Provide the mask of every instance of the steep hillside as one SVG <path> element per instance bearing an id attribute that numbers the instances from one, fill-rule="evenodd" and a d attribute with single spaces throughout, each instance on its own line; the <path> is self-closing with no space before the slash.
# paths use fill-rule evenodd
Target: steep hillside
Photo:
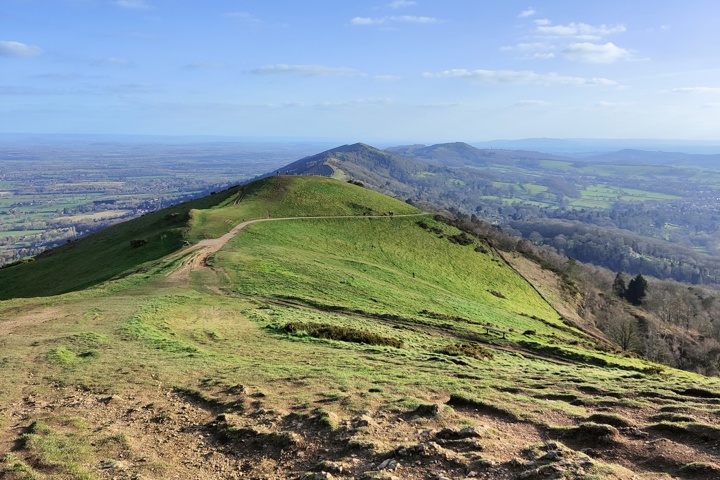
<path id="1" fill-rule="evenodd" d="M 160 258 L 178 250 L 188 243 L 197 243 L 200 239 L 220 237 L 240 221 L 269 217 L 328 215 L 357 215 L 397 213 L 418 213 L 416 208 L 366 189 L 345 183 L 322 179 L 271 177 L 247 186 L 234 188 L 208 197 L 184 203 L 126 222 L 44 253 L 31 262 L 0 269 L 0 299 L 53 295 L 85 288 L 124 274 L 145 269 Z"/>
<path id="2" fill-rule="evenodd" d="M 401 197 L 411 191 L 406 184 L 414 176 L 427 169 L 425 162 L 407 159 L 362 143 L 346 145 L 309 157 L 300 160 L 282 168 L 282 172 L 291 175 L 316 175 L 331 176 L 342 179 L 351 179 L 360 180 L 371 185 L 376 190 L 386 192 L 393 191 L 395 196 Z"/>
<path id="3" fill-rule="evenodd" d="M 317 177 L 271 176 L 188 213 L 184 234 L 189 241 L 217 235 L 158 258 L 93 288 L 51 297 L 17 298 L 0 302 L 0 454 L 0 478 L 122 479 L 213 478 L 409 478 L 574 478 L 718 478 L 720 381 L 617 354 L 558 313 L 560 298 L 547 301 L 554 288 L 538 288 L 527 281 L 537 269 L 525 264 L 521 275 L 488 243 L 395 200 L 345 182 Z"/>

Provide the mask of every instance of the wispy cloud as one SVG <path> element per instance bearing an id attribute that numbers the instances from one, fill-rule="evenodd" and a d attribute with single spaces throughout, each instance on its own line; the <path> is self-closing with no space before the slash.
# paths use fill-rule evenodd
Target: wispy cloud
<path id="1" fill-rule="evenodd" d="M 684 93 L 715 94 L 720 94 L 720 87 L 682 87 L 678 88 L 674 88 L 672 91 L 676 93 Z"/>
<path id="2" fill-rule="evenodd" d="M 129 84 L 125 84 L 111 85 L 104 88 L 111 93 L 125 95 L 131 95 L 149 93 L 157 90 L 158 86 L 154 84 L 144 83 L 133 83 Z"/>
<path id="3" fill-rule="evenodd" d="M 531 71 L 491 70 L 485 70 L 452 69 L 434 73 L 427 72 L 422 75 L 426 78 L 459 78 L 471 80 L 481 84 L 490 85 L 531 85 L 554 86 L 616 86 L 617 82 L 604 78 L 588 78 L 568 76 L 564 76 L 553 72 L 549 73 L 539 73 Z"/>
<path id="4" fill-rule="evenodd" d="M 394 23 L 428 24 L 434 24 L 439 22 L 437 18 L 432 17 L 420 16 L 405 15 L 401 16 L 370 17 L 355 17 L 351 19 L 351 25 L 362 26 L 382 25 Z"/>
<path id="5" fill-rule="evenodd" d="M 299 65 L 278 64 L 263 66 L 249 71 L 254 74 L 265 75 L 325 76 L 342 76 L 346 77 L 357 76 L 365 76 L 366 74 L 352 68 L 340 67 L 335 67 L 319 65 Z"/>
<path id="6" fill-rule="evenodd" d="M 377 75 L 373 77 L 375 80 L 385 82 L 389 82 L 398 81 L 402 79 L 402 77 L 391 75 Z"/>
<path id="7" fill-rule="evenodd" d="M 0 41 L 0 56 L 13 57 L 33 57 L 38 56 L 44 53 L 40 47 L 30 45 L 15 41 Z"/>
<path id="8" fill-rule="evenodd" d="M 213 62 L 207 61 L 209 62 L 195 62 L 185 65 L 185 69 L 196 70 L 216 70 L 225 68 L 228 66 L 224 63 L 220 62 Z"/>
<path id="9" fill-rule="evenodd" d="M 519 13 L 518 16 L 518 18 L 525 18 L 530 17 L 536 14 L 536 11 L 532 8 L 528 8 Z"/>
<path id="10" fill-rule="evenodd" d="M 223 15 L 226 17 L 235 19 L 247 24 L 259 24 L 261 23 L 260 19 L 248 12 L 236 11 L 238 12 L 230 12 Z"/>
<path id="11" fill-rule="evenodd" d="M 501 47 L 501 50 L 508 51 L 514 50 L 527 52 L 527 51 L 550 50 L 554 50 L 555 46 L 546 42 L 531 42 L 529 43 L 519 43 L 513 46 Z"/>
<path id="12" fill-rule="evenodd" d="M 534 42 L 532 43 L 522 43 L 512 46 L 505 46 L 500 48 L 501 51 L 515 51 L 521 53 L 522 58 L 539 59 L 550 59 L 555 57 L 555 53 L 551 50 L 555 50 L 555 46 L 546 42 Z"/>
<path id="13" fill-rule="evenodd" d="M 617 46 L 611 42 L 604 44 L 587 43 L 578 43 L 572 44 L 563 50 L 565 57 L 570 60 L 591 63 L 613 63 L 620 60 L 625 60 L 633 57 L 628 50 Z"/>
<path id="14" fill-rule="evenodd" d="M 43 88 L 23 86 L 4 85 L 0 85 L 0 96 L 24 96 L 47 95 L 67 95 L 72 93 L 65 89 L 49 88 Z"/>
<path id="15" fill-rule="evenodd" d="M 515 103 L 511 106 L 520 107 L 548 107 L 552 105 L 551 103 L 543 100 L 522 100 Z"/>
<path id="16" fill-rule="evenodd" d="M 367 106 L 388 105 L 393 103 L 392 99 L 388 98 L 377 98 L 372 97 L 368 98 L 363 98 L 346 101 L 336 102 L 338 101 L 329 101 L 323 102 L 315 106 L 323 108 L 329 108 L 349 106 Z"/>
<path id="17" fill-rule="evenodd" d="M 463 104 L 452 102 L 431 102 L 429 103 L 425 103 L 417 105 L 418 108 L 433 109 L 449 109 L 459 107 Z"/>
<path id="18" fill-rule="evenodd" d="M 566 38 L 571 38 L 581 40 L 598 40 L 605 36 L 613 34 L 625 32 L 627 28 L 623 25 L 611 25 L 613 26 L 601 25 L 595 26 L 579 22 L 573 22 L 566 25 L 553 25 L 547 24 L 537 25 L 536 32 L 544 36 Z"/>
<path id="19" fill-rule="evenodd" d="M 116 57 L 109 57 L 104 59 L 98 60 L 93 62 L 93 65 L 99 66 L 118 67 L 126 67 L 131 65 L 131 63 L 128 59 Z"/>
<path id="20" fill-rule="evenodd" d="M 141 10 L 146 10 L 152 8 L 146 2 L 145 0 L 117 0 L 114 2 L 116 6 L 123 8 Z"/>
<path id="21" fill-rule="evenodd" d="M 410 0 L 395 0 L 393 1 L 387 5 L 389 8 L 396 9 L 409 7 L 417 5 L 417 2 Z"/>
<path id="22" fill-rule="evenodd" d="M 54 73 L 45 73 L 33 75 L 33 78 L 41 80 L 60 81 L 71 81 L 83 79 L 93 79 L 104 78 L 101 76 L 92 76 L 75 73 L 59 72 Z"/>

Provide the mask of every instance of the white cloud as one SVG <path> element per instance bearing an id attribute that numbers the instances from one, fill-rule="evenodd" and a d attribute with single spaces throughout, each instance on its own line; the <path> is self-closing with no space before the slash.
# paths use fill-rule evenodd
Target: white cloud
<path id="1" fill-rule="evenodd" d="M 94 65 L 102 66 L 121 67 L 129 66 L 131 62 L 128 59 L 116 57 L 110 57 L 105 59 L 93 62 Z"/>
<path id="2" fill-rule="evenodd" d="M 552 105 L 551 103 L 546 101 L 540 100 L 523 100 L 513 104 L 513 106 L 520 107 L 548 107 Z"/>
<path id="3" fill-rule="evenodd" d="M 225 14 L 225 17 L 236 19 L 242 22 L 252 24 L 256 24 L 261 23 L 259 19 L 250 13 L 248 12 L 230 12 Z"/>
<path id="4" fill-rule="evenodd" d="M 552 50 L 556 48 L 552 45 L 544 42 L 535 42 L 533 43 L 520 43 L 514 46 L 502 47 L 501 46 L 501 50 L 506 51 L 518 51 L 529 52 L 541 50 Z"/>
<path id="5" fill-rule="evenodd" d="M 518 18 L 525 18 L 530 17 L 536 14 L 536 11 L 532 8 L 528 8 L 524 10 L 518 15 Z"/>
<path id="6" fill-rule="evenodd" d="M 19 42 L 13 41 L 0 41 L 0 56 L 15 57 L 33 57 L 38 56 L 44 53 L 40 47 L 34 46 Z"/>
<path id="7" fill-rule="evenodd" d="M 583 23 L 572 22 L 566 25 L 552 25 L 546 24 L 542 25 L 538 24 L 536 31 L 542 35 L 552 37 L 573 38 L 583 40 L 597 40 L 607 35 L 625 32 L 627 28 L 623 25 L 618 25 L 608 26 L 604 25 L 595 26 Z"/>
<path id="8" fill-rule="evenodd" d="M 548 19 L 537 19 L 533 21 L 535 22 L 534 23 L 539 26 L 544 26 L 552 24 L 550 23 L 552 22 Z"/>
<path id="9" fill-rule="evenodd" d="M 122 8 L 132 9 L 143 10 L 149 9 L 151 7 L 143 0 L 117 0 L 114 4 Z"/>
<path id="10" fill-rule="evenodd" d="M 263 75 L 285 75 L 308 76 L 364 76 L 367 75 L 354 69 L 342 67 L 334 67 L 319 65 L 299 65 L 278 64 L 274 65 L 268 65 L 251 70 L 251 73 Z"/>
<path id="11" fill-rule="evenodd" d="M 105 87 L 107 91 L 117 94 L 126 95 L 132 95 L 145 93 L 149 93 L 158 89 L 157 85 L 153 84 L 143 83 L 133 83 L 131 84 L 124 84 L 112 85 Z"/>
<path id="12" fill-rule="evenodd" d="M 401 77 L 392 75 L 377 75 L 373 78 L 378 81 L 389 82 L 398 81 L 402 79 Z"/>
<path id="13" fill-rule="evenodd" d="M 196 62 L 185 65 L 185 68 L 195 70 L 207 70 L 222 69 L 227 67 L 227 65 L 221 62 Z"/>
<path id="14" fill-rule="evenodd" d="M 612 41 L 605 44 L 581 43 L 570 44 L 563 52 L 568 60 L 591 63 L 613 63 L 619 60 L 629 59 L 631 56 L 630 52 L 623 48 L 616 46 Z"/>
<path id="15" fill-rule="evenodd" d="M 387 6 L 394 9 L 409 7 L 417 5 L 417 2 L 409 0 L 395 0 L 390 3 Z"/>
<path id="16" fill-rule="evenodd" d="M 389 105 L 393 103 L 392 99 L 386 98 L 375 98 L 371 97 L 369 98 L 363 98 L 346 101 L 326 101 L 316 105 L 316 107 L 325 108 L 330 108 L 352 106 L 366 106 Z"/>
<path id="17" fill-rule="evenodd" d="M 600 101 L 595 104 L 595 107 L 605 109 L 621 109 L 633 106 L 633 104 L 629 102 L 616 102 L 604 101 Z"/>
<path id="18" fill-rule="evenodd" d="M 355 17 L 351 19 L 351 24 L 359 26 L 380 25 L 391 23 L 403 23 L 426 24 L 431 24 L 438 23 L 437 19 L 432 17 L 405 15 L 401 16 L 369 17 Z"/>
<path id="19" fill-rule="evenodd" d="M 531 85 L 554 86 L 616 86 L 617 82 L 604 78 L 588 78 L 565 76 L 553 72 L 549 73 L 539 73 L 531 71 L 491 70 L 487 70 L 479 69 L 475 70 L 461 69 L 452 69 L 434 73 L 427 72 L 422 75 L 426 78 L 460 78 L 472 80 L 482 84 L 491 85 Z"/>
<path id="20" fill-rule="evenodd" d="M 671 91 L 678 93 L 697 93 L 706 94 L 704 93 L 719 94 L 720 92 L 720 87 L 683 87 L 679 88 L 675 88 Z"/>
<path id="21" fill-rule="evenodd" d="M 555 53 L 550 51 L 556 48 L 555 46 L 545 42 L 536 42 L 534 43 L 520 43 L 514 46 L 509 46 L 501 47 L 500 51 L 516 51 L 526 54 L 521 58 L 532 59 L 551 59 L 555 57 Z"/>

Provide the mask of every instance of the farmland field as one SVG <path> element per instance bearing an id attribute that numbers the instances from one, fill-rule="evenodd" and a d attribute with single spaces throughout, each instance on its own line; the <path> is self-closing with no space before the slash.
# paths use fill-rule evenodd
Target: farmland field
<path id="1" fill-rule="evenodd" d="M 175 144 L 66 141 L 54 143 L 0 142 L 0 265 L 39 253 L 46 248 L 125 220 L 189 199 L 209 194 L 239 183 L 283 165 L 321 147 L 313 144 L 266 144 L 236 143 Z"/>

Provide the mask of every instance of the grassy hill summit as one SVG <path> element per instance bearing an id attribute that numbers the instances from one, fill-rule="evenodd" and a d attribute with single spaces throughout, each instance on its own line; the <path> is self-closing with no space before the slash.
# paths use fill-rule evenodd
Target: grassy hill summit
<path id="1" fill-rule="evenodd" d="M 414 207 L 369 190 L 353 185 L 321 178 L 277 176 L 268 178 L 206 197 L 179 204 L 112 227 L 42 254 L 33 261 L 0 269 L 0 299 L 54 295 L 85 288 L 135 270 L 141 270 L 165 256 L 206 238 L 220 237 L 241 221 L 270 217 L 329 215 L 357 215 L 397 213 L 419 213 Z"/>
<path id="2" fill-rule="evenodd" d="M 527 258 L 512 259 L 483 239 L 402 202 L 337 179 L 279 175 L 157 212 L 66 246 L 32 262 L 0 271 L 0 367 L 0 479 L 328 478 L 498 478 L 718 478 L 720 380 L 656 365 L 635 356 L 620 354 L 594 332 L 561 313 L 561 281 Z M 380 160 L 369 146 L 351 146 L 350 153 L 365 152 Z M 104 265 L 103 251 L 118 257 Z"/>

